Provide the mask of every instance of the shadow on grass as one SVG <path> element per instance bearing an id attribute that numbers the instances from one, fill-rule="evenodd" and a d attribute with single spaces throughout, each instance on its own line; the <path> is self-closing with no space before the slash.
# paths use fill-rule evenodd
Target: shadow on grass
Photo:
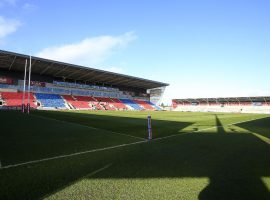
<path id="1" fill-rule="evenodd" d="M 137 178 L 141 179 L 156 178 L 177 178 L 194 177 L 192 178 L 207 177 L 210 179 L 210 183 L 198 194 L 198 198 L 202 200 L 209 199 L 269 199 L 269 191 L 261 179 L 261 177 L 270 176 L 270 146 L 250 134 L 243 133 L 227 132 L 229 134 L 224 134 L 223 130 L 218 129 L 216 134 L 209 132 L 187 134 L 164 140 L 155 141 L 112 150 L 85 155 L 42 163 L 28 167 L 17 168 L 1 171 L 0 176 L 1 183 L 0 188 L 0 199 L 22 199 L 23 196 L 29 199 L 37 199 L 54 193 L 81 179 L 83 177 L 89 180 L 110 179 L 132 179 Z M 108 169 L 89 177 L 85 176 L 95 170 L 107 165 L 113 163 Z M 107 188 L 104 188 L 98 192 L 105 192 Z M 192 190 L 192 184 L 186 191 Z M 221 124 L 217 116 L 216 122 Z M 223 134 L 219 134 L 221 130 Z"/>
<path id="2" fill-rule="evenodd" d="M 100 115 L 92 113 L 63 112 L 47 111 L 36 111 L 33 115 L 38 115 L 59 120 L 63 120 L 63 121 L 75 123 L 109 131 L 112 131 L 125 134 L 139 137 L 147 139 L 147 115 L 144 120 L 144 118 L 134 118 L 131 114 L 131 117 L 113 116 Z M 153 134 L 153 138 L 157 138 L 179 133 L 185 128 L 193 124 L 189 122 L 184 122 L 164 120 L 152 119 Z"/>
<path id="3" fill-rule="evenodd" d="M 259 120 L 256 120 L 242 123 L 237 125 L 239 127 L 248 130 L 248 131 L 256 133 L 261 135 L 270 139 L 270 117 L 266 117 L 268 118 L 263 118 Z"/>
<path id="4" fill-rule="evenodd" d="M 46 158 L 60 155 L 73 153 L 112 146 L 139 141 L 147 138 L 147 120 L 140 118 L 117 117 L 100 115 L 68 112 L 37 111 L 28 116 L 18 112 L 1 111 L 0 116 L 2 130 L 0 134 L 1 139 L 0 142 L 1 157 L 2 165 L 7 165 Z M 186 122 L 179 122 L 160 120 L 153 120 L 153 138 L 160 137 L 172 134 L 180 134 L 182 129 L 193 124 Z M 88 129 L 87 126 L 98 128 L 99 129 Z M 110 131 L 124 134 L 126 135 L 119 135 Z M 128 135 L 138 137 L 138 138 L 129 137 Z M 66 123 L 64 122 L 71 122 L 75 124 Z M 13 125 L 16 120 L 16 126 Z"/>
<path id="5" fill-rule="evenodd" d="M 222 134 L 226 133 L 226 131 L 224 129 L 222 124 L 217 115 L 215 115 L 217 129 L 217 133 Z"/>
<path id="6" fill-rule="evenodd" d="M 261 177 L 266 176 L 270 176 L 270 151 L 269 146 L 251 135 L 245 134 L 234 134 L 232 133 L 219 135 L 211 133 L 192 133 L 194 134 L 184 135 L 179 138 L 175 138 L 165 143 L 164 141 L 151 144 L 147 147 L 136 148 L 131 152 L 127 153 L 106 171 L 89 178 L 90 179 L 132 179 L 163 178 L 180 178 L 193 177 L 191 178 L 208 177 L 211 182 L 202 190 L 198 196 L 200 200 L 213 199 L 235 199 L 239 200 L 256 199 L 269 199 L 269 191 L 265 184 L 262 182 Z M 190 185 L 185 191 L 191 190 L 195 186 Z"/>

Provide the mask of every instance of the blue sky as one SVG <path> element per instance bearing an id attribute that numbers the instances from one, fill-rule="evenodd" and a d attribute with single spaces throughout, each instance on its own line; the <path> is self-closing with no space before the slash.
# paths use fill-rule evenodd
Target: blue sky
<path id="1" fill-rule="evenodd" d="M 154 0 L 117 0 L 111 1 L 105 0 L 49 1 L 0 0 L 0 49 L 39 56 L 88 66 L 170 83 L 164 95 L 164 101 L 169 102 L 171 98 L 208 97 L 270 95 L 270 86 L 269 82 L 270 66 L 270 0 L 211 0 L 199 1 L 191 0 L 187 1 L 175 0 L 162 1 Z"/>

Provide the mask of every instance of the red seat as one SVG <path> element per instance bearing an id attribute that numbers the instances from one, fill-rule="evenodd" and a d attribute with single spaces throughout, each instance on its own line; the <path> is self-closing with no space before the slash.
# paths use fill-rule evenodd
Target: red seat
<path id="1" fill-rule="evenodd" d="M 2 99 L 5 101 L 6 105 L 7 106 L 14 107 L 18 107 L 22 105 L 23 93 L 21 92 L 1 92 Z M 38 106 L 34 103 L 36 102 L 33 93 L 30 93 L 29 100 L 30 98 L 30 107 L 35 108 Z M 25 93 L 25 104 L 29 103 L 28 102 L 28 93 Z"/>
<path id="2" fill-rule="evenodd" d="M 84 99 L 79 97 L 78 99 L 70 95 L 62 95 L 62 97 L 76 109 L 91 109 L 91 108 L 88 101 L 86 100 L 81 100 Z"/>
<path id="3" fill-rule="evenodd" d="M 133 100 L 133 101 L 143 107 L 144 109 L 149 110 L 156 110 L 152 107 L 153 106 L 148 103 L 148 102 L 141 100 L 135 99 L 137 100 Z"/>
<path id="4" fill-rule="evenodd" d="M 110 98 L 104 97 L 94 97 L 99 103 L 101 105 L 107 110 L 116 110 L 115 105 L 114 107 L 114 103 Z"/>
<path id="5" fill-rule="evenodd" d="M 90 108 L 94 107 L 99 110 L 104 110 L 105 108 L 101 106 L 97 100 L 93 97 L 87 96 L 74 96 L 75 99 L 80 102 L 85 105 L 87 104 L 89 105 L 89 109 Z M 91 105 L 93 106 L 90 106 Z"/>
<path id="6" fill-rule="evenodd" d="M 115 98 L 111 98 L 112 102 L 113 105 L 118 109 L 126 110 L 127 109 L 126 105 L 119 100 L 120 99 Z"/>

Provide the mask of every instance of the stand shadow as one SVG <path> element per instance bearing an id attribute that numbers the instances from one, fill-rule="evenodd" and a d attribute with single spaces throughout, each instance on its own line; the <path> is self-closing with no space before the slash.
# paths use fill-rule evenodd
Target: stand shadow
<path id="1" fill-rule="evenodd" d="M 239 200 L 256 199 L 270 199 L 269 191 L 264 183 L 262 182 L 261 177 L 270 176 L 270 146 L 250 134 L 244 133 L 227 132 L 223 129 L 218 129 L 217 133 L 208 132 L 192 133 L 163 140 L 154 140 L 150 142 L 116 149 L 73 157 L 34 165 L 31 169 L 24 167 L 17 170 L 13 169 L 0 172 L 0 180 L 9 182 L 1 185 L 0 199 L 20 199 L 25 196 L 29 199 L 41 198 L 53 194 L 82 179 L 92 180 L 103 179 L 135 179 L 162 178 L 209 177 L 210 183 L 200 193 L 197 197 L 201 200 L 210 199 L 235 199 Z M 86 175 L 108 164 L 113 163 L 110 167 L 100 173 L 90 176 Z M 217 116 L 216 117 L 217 124 L 221 124 Z M 138 119 L 133 119 L 137 123 Z"/>
<path id="2" fill-rule="evenodd" d="M 215 115 L 217 129 L 217 133 L 221 134 L 225 134 L 226 132 L 224 129 L 222 124 L 217 115 Z"/>
<path id="3" fill-rule="evenodd" d="M 267 118 L 264 118 L 252 121 L 246 122 L 239 124 L 235 125 L 241 128 L 245 129 L 249 131 L 254 132 L 270 139 L 270 117 L 265 117 Z"/>
<path id="4" fill-rule="evenodd" d="M 38 111 L 26 116 L 19 112 L 13 111 L 1 111 L 0 116 L 1 121 L 0 146 L 0 159 L 2 165 L 8 165 L 13 164 L 57 156 L 107 147 L 112 146 L 140 141 L 148 138 L 147 119 L 126 117 L 109 116 L 93 114 L 64 112 L 42 111 Z M 188 126 L 192 125 L 192 123 L 161 120 L 152 120 L 153 130 L 153 138 L 162 137 L 174 134 L 181 134 L 181 130 Z M 13 125 L 16 120 L 16 126 Z M 128 136 L 135 136 L 134 138 Z"/>
<path id="5" fill-rule="evenodd" d="M 154 142 L 146 147 L 134 150 L 125 155 L 118 160 L 117 165 L 113 166 L 108 170 L 89 179 L 109 179 L 113 178 L 117 179 L 152 178 L 170 178 L 193 177 L 208 177 L 210 181 L 209 185 L 200 192 L 198 198 L 202 200 L 215 199 L 235 199 L 239 200 L 256 199 L 270 199 L 270 194 L 268 189 L 261 178 L 265 176 L 270 176 L 270 146 L 250 134 L 243 133 L 227 132 L 223 128 L 218 116 L 215 116 L 218 129 L 216 134 L 206 132 L 204 133 L 195 133 L 184 135 L 181 137 L 172 139 L 165 142 Z M 125 169 L 125 172 L 118 173 L 120 168 Z"/>
<path id="6" fill-rule="evenodd" d="M 33 114 L 43 116 L 63 121 L 75 123 L 109 131 L 111 131 L 125 134 L 140 137 L 146 139 L 148 134 L 147 130 L 147 116 L 144 118 L 140 118 L 117 116 L 106 115 L 102 115 L 91 113 L 87 113 L 65 112 L 45 111 L 39 112 L 41 111 L 37 111 Z M 194 123 L 186 122 L 175 121 L 152 119 L 152 124 L 153 138 L 164 137 L 173 134 L 182 133 L 180 131 Z"/>

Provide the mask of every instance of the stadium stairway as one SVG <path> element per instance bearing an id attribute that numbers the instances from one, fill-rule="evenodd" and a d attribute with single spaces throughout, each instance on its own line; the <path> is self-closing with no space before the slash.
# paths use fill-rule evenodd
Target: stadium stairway
<path id="1" fill-rule="evenodd" d="M 60 95 L 56 94 L 37 93 L 35 93 L 36 98 L 38 102 L 40 102 L 42 107 L 49 108 L 60 108 L 62 109 L 67 108 L 63 99 Z"/>
<path id="2" fill-rule="evenodd" d="M 129 106 L 135 110 L 143 110 L 143 108 L 132 100 L 128 99 L 120 99 L 120 101 L 121 101 L 125 104 Z"/>

